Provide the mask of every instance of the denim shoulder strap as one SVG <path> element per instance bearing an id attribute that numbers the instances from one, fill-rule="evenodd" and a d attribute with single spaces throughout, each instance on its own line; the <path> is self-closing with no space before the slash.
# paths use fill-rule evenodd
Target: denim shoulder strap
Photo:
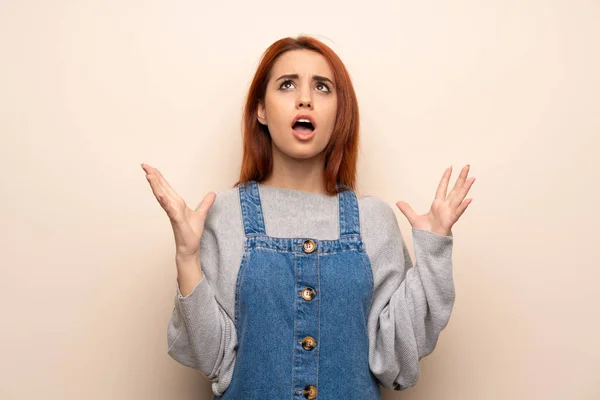
<path id="1" fill-rule="evenodd" d="M 346 190 L 344 190 L 338 194 L 339 200 L 339 222 L 340 238 L 348 236 L 356 235 L 360 233 L 360 227 L 358 203 L 355 192 L 344 185 L 338 184 L 338 186 Z"/>
<path id="2" fill-rule="evenodd" d="M 258 185 L 254 180 L 241 183 L 238 186 L 245 236 L 267 235 L 266 234 L 265 226 Z"/>

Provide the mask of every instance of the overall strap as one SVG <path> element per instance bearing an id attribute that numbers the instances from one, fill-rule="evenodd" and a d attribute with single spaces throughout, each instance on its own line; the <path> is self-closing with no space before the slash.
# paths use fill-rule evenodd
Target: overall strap
<path id="1" fill-rule="evenodd" d="M 340 238 L 343 237 L 360 234 L 360 230 L 359 211 L 357 198 L 355 192 L 347 187 L 338 183 L 338 187 L 346 189 L 338 194 L 339 200 L 339 222 Z"/>
<path id="2" fill-rule="evenodd" d="M 263 216 L 263 212 L 260 199 L 258 184 L 254 180 L 242 183 L 241 182 L 238 186 L 244 231 L 246 236 L 266 235 L 265 225 Z"/>

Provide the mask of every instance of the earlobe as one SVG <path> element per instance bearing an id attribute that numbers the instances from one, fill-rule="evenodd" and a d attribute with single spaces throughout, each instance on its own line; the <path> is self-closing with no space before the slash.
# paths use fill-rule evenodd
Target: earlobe
<path id="1" fill-rule="evenodd" d="M 262 102 L 259 102 L 257 109 L 257 118 L 260 124 L 267 125 L 266 112 L 265 108 Z"/>

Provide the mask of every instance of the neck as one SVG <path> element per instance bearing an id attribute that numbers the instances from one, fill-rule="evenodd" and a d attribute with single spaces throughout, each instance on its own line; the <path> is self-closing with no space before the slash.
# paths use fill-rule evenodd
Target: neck
<path id="1" fill-rule="evenodd" d="M 273 167 L 271 175 L 261 183 L 281 188 L 297 190 L 323 194 L 327 194 L 324 179 L 324 170 L 325 156 L 324 151 L 315 157 L 304 159 L 300 159 L 291 157 L 283 153 L 273 146 Z"/>

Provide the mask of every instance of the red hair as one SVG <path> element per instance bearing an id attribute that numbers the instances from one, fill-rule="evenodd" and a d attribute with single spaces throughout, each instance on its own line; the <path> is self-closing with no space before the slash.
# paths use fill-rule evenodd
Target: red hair
<path id="1" fill-rule="evenodd" d="M 259 102 L 264 101 L 265 94 L 272 67 L 279 56 L 288 51 L 305 49 L 317 52 L 326 58 L 332 68 L 336 84 L 338 104 L 336 120 L 330 141 L 325 149 L 325 162 L 324 169 L 326 191 L 333 196 L 344 188 L 338 189 L 337 184 L 341 184 L 351 189 L 355 189 L 356 181 L 356 167 L 358 155 L 359 125 L 359 114 L 356 96 L 350 77 L 342 61 L 332 49 L 317 39 L 302 35 L 295 38 L 283 38 L 272 44 L 263 54 L 259 65 L 250 86 L 243 113 L 243 154 L 239 181 L 235 183 L 234 187 L 249 180 L 262 181 L 269 177 L 272 171 L 272 141 L 267 129 L 258 122 L 257 113 Z"/>

